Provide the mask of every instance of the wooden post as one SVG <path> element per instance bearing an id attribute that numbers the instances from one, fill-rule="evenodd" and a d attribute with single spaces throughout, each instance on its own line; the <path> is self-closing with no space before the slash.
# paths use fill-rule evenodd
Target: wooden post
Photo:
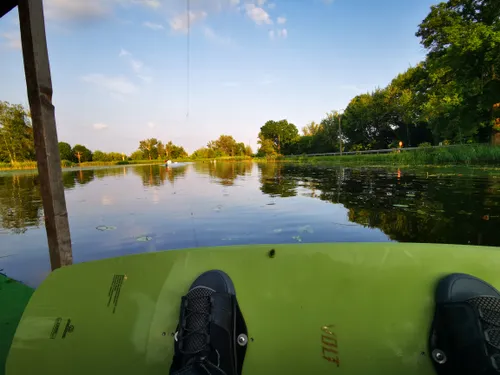
<path id="1" fill-rule="evenodd" d="M 28 97 L 31 113 L 36 154 L 45 219 L 45 223 L 49 249 L 51 266 L 53 270 L 60 267 L 72 264 L 72 254 L 70 233 L 63 184 L 54 109 L 52 102 L 52 87 L 44 21 L 42 0 L 19 0 L 18 5 L 20 23 L 22 47 Z"/>

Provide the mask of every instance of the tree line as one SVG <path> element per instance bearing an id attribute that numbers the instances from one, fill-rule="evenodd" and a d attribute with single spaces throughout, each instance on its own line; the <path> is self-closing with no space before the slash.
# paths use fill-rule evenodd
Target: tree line
<path id="1" fill-rule="evenodd" d="M 105 152 L 98 150 L 93 151 L 80 143 L 73 146 L 66 142 L 59 142 L 60 160 L 74 163 L 93 162 L 123 162 L 129 160 L 164 160 L 189 158 L 188 154 L 183 147 L 175 144 L 171 141 L 163 142 L 155 137 L 139 141 L 138 149 L 129 155 L 119 152 Z M 13 163 L 25 161 L 32 161 L 36 160 L 33 136 L 33 131 L 29 111 L 20 104 L 11 104 L 7 102 L 0 102 L 0 162 Z M 206 146 L 195 151 L 190 157 L 194 159 L 230 156 L 252 156 L 252 150 L 249 145 L 236 141 L 231 135 L 221 135 L 218 139 L 208 142 Z"/>
<path id="2" fill-rule="evenodd" d="M 259 154 L 264 155 L 339 151 L 341 143 L 344 149 L 357 150 L 396 147 L 400 141 L 406 146 L 416 146 L 423 143 L 480 143 L 487 142 L 500 143 L 500 2 L 496 0 L 450 0 L 431 7 L 430 12 L 419 26 L 416 35 L 427 52 L 425 60 L 395 77 L 387 87 L 353 97 L 342 115 L 336 111 L 329 113 L 318 123 L 312 122 L 302 129 L 304 133 L 300 137 L 295 125 L 283 121 L 269 121 L 261 129 L 259 136 Z"/>

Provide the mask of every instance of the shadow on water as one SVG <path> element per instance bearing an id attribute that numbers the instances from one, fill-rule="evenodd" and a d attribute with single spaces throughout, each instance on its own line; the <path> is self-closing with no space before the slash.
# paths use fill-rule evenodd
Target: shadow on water
<path id="1" fill-rule="evenodd" d="M 466 177 L 459 174 L 445 176 L 409 173 L 379 169 L 323 168 L 311 168 L 277 164 L 263 164 L 258 166 L 261 174 L 262 192 L 274 196 L 286 197 L 297 194 L 343 205 L 348 211 L 349 220 L 367 227 L 380 229 L 393 240 L 405 242 L 491 245 L 496 246 L 500 245 L 500 238 L 497 233 L 500 220 L 500 180 L 496 176 Z"/>

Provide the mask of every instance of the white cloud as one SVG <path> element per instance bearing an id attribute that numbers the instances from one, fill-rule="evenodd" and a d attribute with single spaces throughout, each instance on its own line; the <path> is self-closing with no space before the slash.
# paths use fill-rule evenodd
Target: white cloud
<path id="1" fill-rule="evenodd" d="M 148 122 L 147 126 L 152 129 L 153 128 L 157 127 L 155 126 L 157 125 L 153 122 Z"/>
<path id="2" fill-rule="evenodd" d="M 230 0 L 230 5 L 238 5 L 240 2 L 240 0 Z"/>
<path id="3" fill-rule="evenodd" d="M 92 125 L 95 130 L 102 130 L 108 128 L 108 125 L 103 123 L 96 123 Z"/>
<path id="4" fill-rule="evenodd" d="M 265 4 L 266 2 L 266 0 L 257 0 L 256 2 L 258 6 L 261 6 Z"/>
<path id="5" fill-rule="evenodd" d="M 248 17 L 254 21 L 257 25 L 266 24 L 271 24 L 273 23 L 271 18 L 269 14 L 262 8 L 258 7 L 254 4 L 245 4 L 246 13 Z"/>
<path id="6" fill-rule="evenodd" d="M 159 0 L 132 0 L 133 3 L 141 4 L 154 9 L 158 8 L 162 5 L 161 4 Z"/>
<path id="7" fill-rule="evenodd" d="M 135 73 L 140 73 L 144 65 L 141 61 L 133 59 L 131 59 L 130 62 L 131 66 Z"/>
<path id="8" fill-rule="evenodd" d="M 286 18 L 284 17 L 278 17 L 277 19 L 277 23 L 280 24 L 285 24 L 286 22 Z"/>
<path id="9" fill-rule="evenodd" d="M 162 2 L 159 0 L 44 0 L 44 13 L 48 19 L 67 21 L 83 21 L 101 18 L 112 14 L 114 9 L 118 6 L 138 5 L 153 9 L 161 8 Z"/>
<path id="10" fill-rule="evenodd" d="M 119 56 L 120 57 L 126 56 L 130 56 L 131 55 L 130 52 L 122 48 L 120 51 Z"/>
<path id="11" fill-rule="evenodd" d="M 144 22 L 143 25 L 144 26 L 149 28 L 153 30 L 159 30 L 164 29 L 163 25 L 150 22 Z"/>
<path id="12" fill-rule="evenodd" d="M 169 24 L 172 30 L 177 31 L 183 32 L 187 32 L 188 25 L 188 21 L 187 12 L 182 13 L 184 14 L 180 14 L 172 18 L 169 22 Z M 205 11 L 189 11 L 189 23 L 191 27 L 193 24 L 206 18 L 207 14 Z"/>
<path id="13" fill-rule="evenodd" d="M 285 39 L 288 35 L 287 29 L 283 28 L 284 29 L 271 30 L 269 31 L 269 35 L 270 39 L 281 38 Z"/>
<path id="14" fill-rule="evenodd" d="M 276 4 L 274 3 L 270 3 L 266 6 L 270 9 L 274 9 L 276 6 Z"/>
<path id="15" fill-rule="evenodd" d="M 228 37 L 221 36 L 212 29 L 209 27 L 205 27 L 203 31 L 204 32 L 204 36 L 209 40 L 219 44 L 227 45 L 231 44 L 231 39 Z"/>
<path id="16" fill-rule="evenodd" d="M 3 39 L 4 37 L 5 41 L 5 45 L 10 48 L 21 50 L 22 48 L 20 36 L 20 32 L 18 31 L 13 31 L 11 32 L 7 32 L 0 34 Z"/>
<path id="17" fill-rule="evenodd" d="M 119 57 L 122 57 L 126 59 L 129 63 L 131 68 L 134 72 L 138 78 L 147 83 L 151 82 L 152 81 L 152 77 L 144 73 L 148 70 L 145 66 L 143 62 L 133 57 L 132 53 L 122 48 L 119 54 Z"/>
<path id="18" fill-rule="evenodd" d="M 74 1 L 76 0 L 45 0 L 44 5 L 45 9 L 44 13 L 48 19 L 69 20 L 85 20 L 99 18 L 107 15 L 110 11 L 112 3 L 110 1 L 96 0 Z"/>
<path id="19" fill-rule="evenodd" d="M 82 79 L 84 81 L 105 89 L 112 93 L 126 95 L 134 93 L 136 90 L 136 86 L 126 78 L 119 76 L 112 77 L 101 74 L 94 73 L 83 76 Z"/>

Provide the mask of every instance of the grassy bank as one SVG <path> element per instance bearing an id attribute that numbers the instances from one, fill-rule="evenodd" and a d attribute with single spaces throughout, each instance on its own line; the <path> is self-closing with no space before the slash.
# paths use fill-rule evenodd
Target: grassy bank
<path id="1" fill-rule="evenodd" d="M 166 163 L 162 160 L 139 160 L 117 161 L 95 161 L 89 162 L 75 163 L 65 160 L 60 163 L 62 168 L 94 167 L 103 166 L 126 165 L 151 164 L 163 164 Z M 0 171 L 25 170 L 33 170 L 37 169 L 37 165 L 36 161 L 22 161 L 24 162 L 4 163 L 0 163 Z"/>
<path id="2" fill-rule="evenodd" d="M 465 145 L 460 146 L 437 148 L 424 148 L 416 150 L 389 153 L 387 154 L 366 154 L 339 156 L 325 156 L 309 157 L 305 156 L 287 157 L 285 161 L 298 163 L 311 164 L 348 165 L 362 166 L 366 165 L 375 166 L 423 166 L 427 165 L 458 166 L 500 166 L 500 147 L 485 145 Z"/>
<path id="3" fill-rule="evenodd" d="M 137 160 L 115 161 L 101 161 L 83 162 L 79 164 L 64 160 L 60 163 L 63 168 L 92 167 L 106 166 L 123 165 L 156 164 L 164 164 L 165 160 Z M 209 162 L 214 161 L 229 162 L 252 161 L 252 157 L 248 156 L 236 156 L 234 157 L 221 157 L 209 159 L 193 159 L 189 158 L 173 159 L 174 162 Z M 27 170 L 37 169 L 37 163 L 34 161 L 22 161 L 24 162 L 8 163 L 0 163 L 0 171 Z"/>

